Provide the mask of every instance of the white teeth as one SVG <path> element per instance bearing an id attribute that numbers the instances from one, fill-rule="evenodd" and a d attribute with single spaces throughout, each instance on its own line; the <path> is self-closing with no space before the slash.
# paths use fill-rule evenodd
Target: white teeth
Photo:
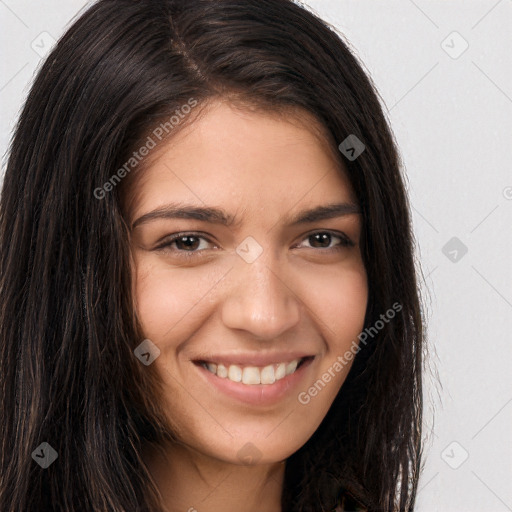
<path id="1" fill-rule="evenodd" d="M 228 372 L 227 368 L 223 365 L 222 364 L 218 364 L 217 367 L 217 376 L 223 378 L 227 378 L 228 376 Z M 208 367 L 207 369 L 211 371 L 213 373 L 215 373 Z"/>
<path id="2" fill-rule="evenodd" d="M 296 360 L 291 362 L 286 365 L 286 375 L 290 375 L 292 373 L 296 370 L 298 364 L 298 360 Z"/>
<path id="3" fill-rule="evenodd" d="M 276 381 L 274 366 L 270 365 L 265 367 L 261 370 L 261 384 L 272 384 Z"/>
<path id="4" fill-rule="evenodd" d="M 203 366 L 212 373 L 221 378 L 227 378 L 235 382 L 241 382 L 246 385 L 271 384 L 295 372 L 301 359 L 297 359 L 287 363 L 280 363 L 266 366 L 261 368 L 252 366 L 242 367 L 235 365 L 226 366 L 222 364 L 208 363 L 203 363 Z"/>
<path id="5" fill-rule="evenodd" d="M 243 369 L 242 378 L 242 382 L 245 384 L 249 384 L 253 385 L 256 384 L 260 384 L 260 371 L 255 367 L 246 367 Z"/>
<path id="6" fill-rule="evenodd" d="M 282 379 L 286 374 L 286 364 L 284 363 L 279 363 L 275 371 L 275 379 L 278 380 Z"/>
<path id="7" fill-rule="evenodd" d="M 242 371 L 240 367 L 235 365 L 230 365 L 229 369 L 228 370 L 228 378 L 233 381 L 236 382 L 241 382 L 242 378 Z"/>

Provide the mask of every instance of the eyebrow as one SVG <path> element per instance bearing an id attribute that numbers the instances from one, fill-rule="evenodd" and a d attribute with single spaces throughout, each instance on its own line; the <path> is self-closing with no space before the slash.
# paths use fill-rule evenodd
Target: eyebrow
<path id="1" fill-rule="evenodd" d="M 197 220 L 214 224 L 219 224 L 227 227 L 238 226 L 240 221 L 220 208 L 189 205 L 168 204 L 143 215 L 133 222 L 132 229 L 142 224 L 158 219 L 190 219 Z M 301 211 L 290 218 L 286 217 L 285 223 L 291 226 L 295 226 L 344 216 L 352 214 L 357 214 L 361 213 L 359 206 L 353 203 L 343 202 L 317 206 L 311 209 Z"/>

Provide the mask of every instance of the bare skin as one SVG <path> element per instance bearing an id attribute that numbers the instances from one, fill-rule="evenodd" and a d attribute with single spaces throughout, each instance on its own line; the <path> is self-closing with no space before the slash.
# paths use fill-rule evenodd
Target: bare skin
<path id="1" fill-rule="evenodd" d="M 307 122 L 231 107 L 227 102 L 212 102 L 205 114 L 168 140 L 134 185 L 129 213 L 132 236 L 135 306 L 146 336 L 161 352 L 147 371 L 159 371 L 167 387 L 165 405 L 171 427 L 181 442 L 165 447 L 165 458 L 148 448 L 144 456 L 169 512 L 240 512 L 281 512 L 281 499 L 286 459 L 305 444 L 321 423 L 348 373 L 352 362 L 332 368 L 339 357 L 352 347 L 363 327 L 368 295 L 367 278 L 360 251 L 362 221 L 355 196 L 343 169 L 313 127 L 314 119 L 306 118 Z M 245 358 L 249 366 L 267 366 L 261 361 L 288 362 L 308 356 L 294 373 L 275 383 L 253 385 L 229 382 L 201 366 L 201 361 L 220 363 Z M 229 226 L 202 220 L 155 215 L 136 222 L 148 213 L 175 203 L 221 208 L 237 222 Z M 302 211 L 337 203 L 346 203 L 345 211 L 333 217 L 294 224 L 290 221 Z M 320 379 L 325 384 L 305 402 L 297 398 Z M 183 235 L 176 241 L 168 240 L 175 234 Z"/>
<path id="2" fill-rule="evenodd" d="M 147 447 L 145 455 L 154 478 L 163 496 L 163 503 L 169 512 L 185 511 L 189 512 L 246 510 L 250 512 L 281 512 L 281 497 L 285 462 L 252 466 L 234 465 L 206 456 L 187 447 L 171 446 L 167 448 L 168 455 L 165 459 L 161 454 Z"/>

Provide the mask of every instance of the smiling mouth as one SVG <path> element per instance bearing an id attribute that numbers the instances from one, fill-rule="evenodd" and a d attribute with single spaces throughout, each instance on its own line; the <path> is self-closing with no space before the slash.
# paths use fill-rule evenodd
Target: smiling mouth
<path id="1" fill-rule="evenodd" d="M 218 377 L 247 385 L 273 384 L 287 376 L 291 375 L 307 361 L 312 360 L 315 356 L 309 356 L 286 362 L 271 364 L 263 367 L 251 366 L 244 366 L 232 364 L 215 363 L 203 361 L 197 361 L 196 363 Z"/>

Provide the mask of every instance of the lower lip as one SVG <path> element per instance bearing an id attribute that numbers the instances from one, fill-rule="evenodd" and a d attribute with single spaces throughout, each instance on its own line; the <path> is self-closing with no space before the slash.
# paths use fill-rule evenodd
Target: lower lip
<path id="1" fill-rule="evenodd" d="M 298 369 L 293 374 L 286 376 L 272 384 L 248 385 L 238 382 L 234 382 L 227 378 L 221 378 L 211 372 L 199 364 L 193 363 L 208 384 L 210 384 L 223 393 L 246 404 L 255 405 L 271 405 L 277 403 L 289 395 L 298 385 L 304 377 L 314 358 L 305 360 Z"/>

